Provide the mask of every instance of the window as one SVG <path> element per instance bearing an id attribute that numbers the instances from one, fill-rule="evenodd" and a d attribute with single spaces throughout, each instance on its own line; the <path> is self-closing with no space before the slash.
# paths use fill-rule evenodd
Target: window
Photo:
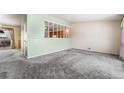
<path id="1" fill-rule="evenodd" d="M 45 36 L 46 38 L 49 37 L 48 34 L 48 22 L 45 22 Z"/>
<path id="2" fill-rule="evenodd" d="M 53 23 L 49 23 L 49 37 L 52 38 L 54 37 L 54 24 Z"/>
<path id="3" fill-rule="evenodd" d="M 56 38 L 57 38 L 58 34 L 57 31 L 58 33 L 57 29 L 58 30 L 57 24 L 54 24 L 54 33 L 53 37 Z"/>
<path id="4" fill-rule="evenodd" d="M 61 31 L 60 25 L 58 25 L 58 29 L 57 33 L 58 31 L 58 36 L 56 37 L 60 38 L 61 36 L 60 29 Z"/>
<path id="5" fill-rule="evenodd" d="M 45 21 L 44 25 L 45 23 L 45 38 L 70 38 L 70 27 L 68 26 L 66 26 L 58 24 L 53 24 L 55 23 Z"/>

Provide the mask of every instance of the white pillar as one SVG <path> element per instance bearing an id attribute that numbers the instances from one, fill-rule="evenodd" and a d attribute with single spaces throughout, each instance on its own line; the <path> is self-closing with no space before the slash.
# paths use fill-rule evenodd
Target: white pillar
<path id="1" fill-rule="evenodd" d="M 124 59 L 124 30 L 122 30 L 122 31 L 121 35 L 122 33 L 121 37 L 121 41 L 120 52 L 120 57 L 123 61 Z"/>
<path id="2" fill-rule="evenodd" d="M 121 35 L 121 40 L 120 53 L 120 59 L 123 60 L 124 60 L 124 18 L 121 25 L 122 30 Z"/>

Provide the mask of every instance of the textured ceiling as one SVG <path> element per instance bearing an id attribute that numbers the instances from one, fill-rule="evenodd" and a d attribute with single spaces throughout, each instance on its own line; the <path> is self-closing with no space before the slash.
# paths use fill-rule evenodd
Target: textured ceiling
<path id="1" fill-rule="evenodd" d="M 23 15 L 19 14 L 0 14 L 0 24 L 13 25 L 19 25 L 17 26 L 21 25 L 21 16 Z"/>
<path id="2" fill-rule="evenodd" d="M 66 20 L 70 22 L 79 22 L 92 21 L 104 21 L 108 20 L 109 21 L 113 21 L 114 19 L 114 21 L 118 20 L 122 20 L 122 19 L 124 15 L 120 14 L 49 14 L 51 15 L 55 17 L 56 17 Z"/>

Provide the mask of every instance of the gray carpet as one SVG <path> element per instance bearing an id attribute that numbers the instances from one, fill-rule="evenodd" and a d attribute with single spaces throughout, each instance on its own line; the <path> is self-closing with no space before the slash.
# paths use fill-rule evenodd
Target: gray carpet
<path id="1" fill-rule="evenodd" d="M 77 49 L 71 49 L 59 52 L 46 55 L 30 59 L 25 59 L 18 50 L 15 50 L 9 49 L 7 50 L 0 50 L 0 78 L 3 79 L 119 79 L 124 78 L 124 62 L 119 60 L 118 57 L 118 56 L 106 54 L 91 52 L 81 50 Z"/>

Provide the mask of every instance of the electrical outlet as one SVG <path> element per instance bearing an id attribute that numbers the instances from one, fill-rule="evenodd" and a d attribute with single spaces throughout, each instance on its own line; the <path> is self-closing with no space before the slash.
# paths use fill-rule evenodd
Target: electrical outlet
<path id="1" fill-rule="evenodd" d="M 88 48 L 88 50 L 91 50 L 91 48 Z"/>

